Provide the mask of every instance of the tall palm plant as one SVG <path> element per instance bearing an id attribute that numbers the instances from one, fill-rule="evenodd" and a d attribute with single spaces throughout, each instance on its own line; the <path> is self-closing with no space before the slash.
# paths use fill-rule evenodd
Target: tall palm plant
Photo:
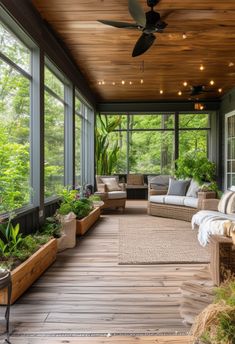
<path id="1" fill-rule="evenodd" d="M 109 175 L 113 173 L 113 170 L 118 158 L 118 154 L 119 150 L 118 140 L 115 140 L 115 142 L 112 142 L 112 148 L 109 139 L 109 134 L 116 129 L 120 125 L 121 121 L 121 116 L 113 116 L 109 119 L 107 116 L 103 116 L 99 114 L 97 117 L 95 134 L 96 138 L 96 173 L 99 175 Z"/>

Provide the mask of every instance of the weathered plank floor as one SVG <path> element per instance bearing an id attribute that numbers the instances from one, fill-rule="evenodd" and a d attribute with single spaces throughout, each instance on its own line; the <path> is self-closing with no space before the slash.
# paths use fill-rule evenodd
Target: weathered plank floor
<path id="1" fill-rule="evenodd" d="M 194 274 L 206 265 L 203 264 L 141 265 L 118 265 L 118 226 L 120 217 L 135 216 L 149 218 L 146 212 L 146 202 L 129 201 L 125 214 L 118 213 L 105 215 L 79 242 L 77 247 L 60 253 L 56 262 L 16 303 L 11 310 L 11 320 L 13 327 L 12 343 L 20 344 L 63 343 L 72 343 L 79 342 L 88 344 L 115 343 L 120 342 L 132 344 L 137 341 L 142 344 L 153 343 L 188 343 L 188 338 L 178 337 L 172 338 L 146 337 L 140 338 L 142 334 L 161 335 L 187 334 L 189 329 L 183 324 L 179 314 L 180 294 L 179 287 L 183 281 L 190 279 Z M 104 338 L 108 333 L 117 334 L 117 337 Z M 82 334 L 88 334 L 93 336 L 88 338 L 77 338 Z M 130 333 L 134 337 L 124 337 Z"/>

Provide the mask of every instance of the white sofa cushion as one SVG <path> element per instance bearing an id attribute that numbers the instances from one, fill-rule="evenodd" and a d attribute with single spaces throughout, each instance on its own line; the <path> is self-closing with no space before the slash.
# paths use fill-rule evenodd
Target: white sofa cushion
<path id="1" fill-rule="evenodd" d="M 165 204 L 170 204 L 182 206 L 184 205 L 184 202 L 185 196 L 178 196 L 172 195 L 169 195 L 165 196 Z"/>
<path id="2" fill-rule="evenodd" d="M 165 197 L 167 196 L 163 195 L 152 195 L 149 197 L 149 201 L 155 203 L 160 203 L 164 204 L 165 202 Z"/>
<path id="3" fill-rule="evenodd" d="M 184 206 L 187 206 L 193 208 L 197 208 L 198 206 L 198 198 L 194 197 L 185 197 L 184 200 Z"/>
<path id="4" fill-rule="evenodd" d="M 127 195 L 126 191 L 111 191 L 109 192 L 108 193 L 108 199 L 122 199 L 127 197 Z"/>

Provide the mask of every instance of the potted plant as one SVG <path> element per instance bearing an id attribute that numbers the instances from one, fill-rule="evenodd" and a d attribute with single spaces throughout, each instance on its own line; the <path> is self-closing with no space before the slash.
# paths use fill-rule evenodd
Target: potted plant
<path id="1" fill-rule="evenodd" d="M 84 197 L 82 198 L 80 194 L 75 190 L 68 190 L 64 189 L 62 193 L 61 192 L 62 201 L 59 208 L 56 212 L 60 215 L 66 215 L 73 211 L 76 217 L 76 234 L 82 235 L 97 221 L 100 216 L 100 207 L 95 208 L 94 209 L 92 199 Z"/>
<path id="2" fill-rule="evenodd" d="M 192 328 L 191 332 L 195 341 L 194 342 L 206 344 L 235 344 L 235 277 L 232 277 L 225 282 L 219 287 L 215 289 L 215 298 L 214 302 L 208 306 L 198 315 Z"/>
<path id="3" fill-rule="evenodd" d="M 43 234 L 28 235 L 24 237 L 20 232 L 20 228 L 19 224 L 13 225 L 11 222 L 12 217 L 10 217 L 7 223 L 0 223 L 0 263 L 1 267 L 11 270 L 12 282 L 12 289 L 11 304 L 15 302 L 27 289 L 51 264 L 56 259 L 57 247 L 56 240 L 49 235 Z M 5 289 L 0 291 L 0 304 L 7 304 L 7 290 Z"/>
<path id="4" fill-rule="evenodd" d="M 175 176 L 180 179 L 193 179 L 198 183 L 200 187 L 200 191 L 212 191 L 216 193 L 218 192 L 218 186 L 215 180 L 216 176 L 216 167 L 215 163 L 211 161 L 201 153 L 196 151 L 194 152 L 186 153 L 180 157 L 175 161 L 176 165 Z"/>

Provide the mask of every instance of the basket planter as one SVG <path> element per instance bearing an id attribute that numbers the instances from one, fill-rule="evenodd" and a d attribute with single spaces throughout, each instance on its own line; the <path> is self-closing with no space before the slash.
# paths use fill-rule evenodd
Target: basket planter
<path id="1" fill-rule="evenodd" d="M 54 262 L 56 258 L 57 248 L 57 243 L 56 239 L 52 239 L 44 245 L 30 257 L 11 272 L 12 284 L 12 288 L 11 305 L 32 285 L 35 280 L 39 278 L 42 273 Z M 0 304 L 3 305 L 7 304 L 7 289 L 0 290 Z"/>
<path id="2" fill-rule="evenodd" d="M 76 220 L 76 233 L 77 235 L 81 235 L 85 234 L 90 227 L 100 218 L 100 207 L 96 207 L 98 208 L 94 208 L 87 216 L 80 220 Z"/>

